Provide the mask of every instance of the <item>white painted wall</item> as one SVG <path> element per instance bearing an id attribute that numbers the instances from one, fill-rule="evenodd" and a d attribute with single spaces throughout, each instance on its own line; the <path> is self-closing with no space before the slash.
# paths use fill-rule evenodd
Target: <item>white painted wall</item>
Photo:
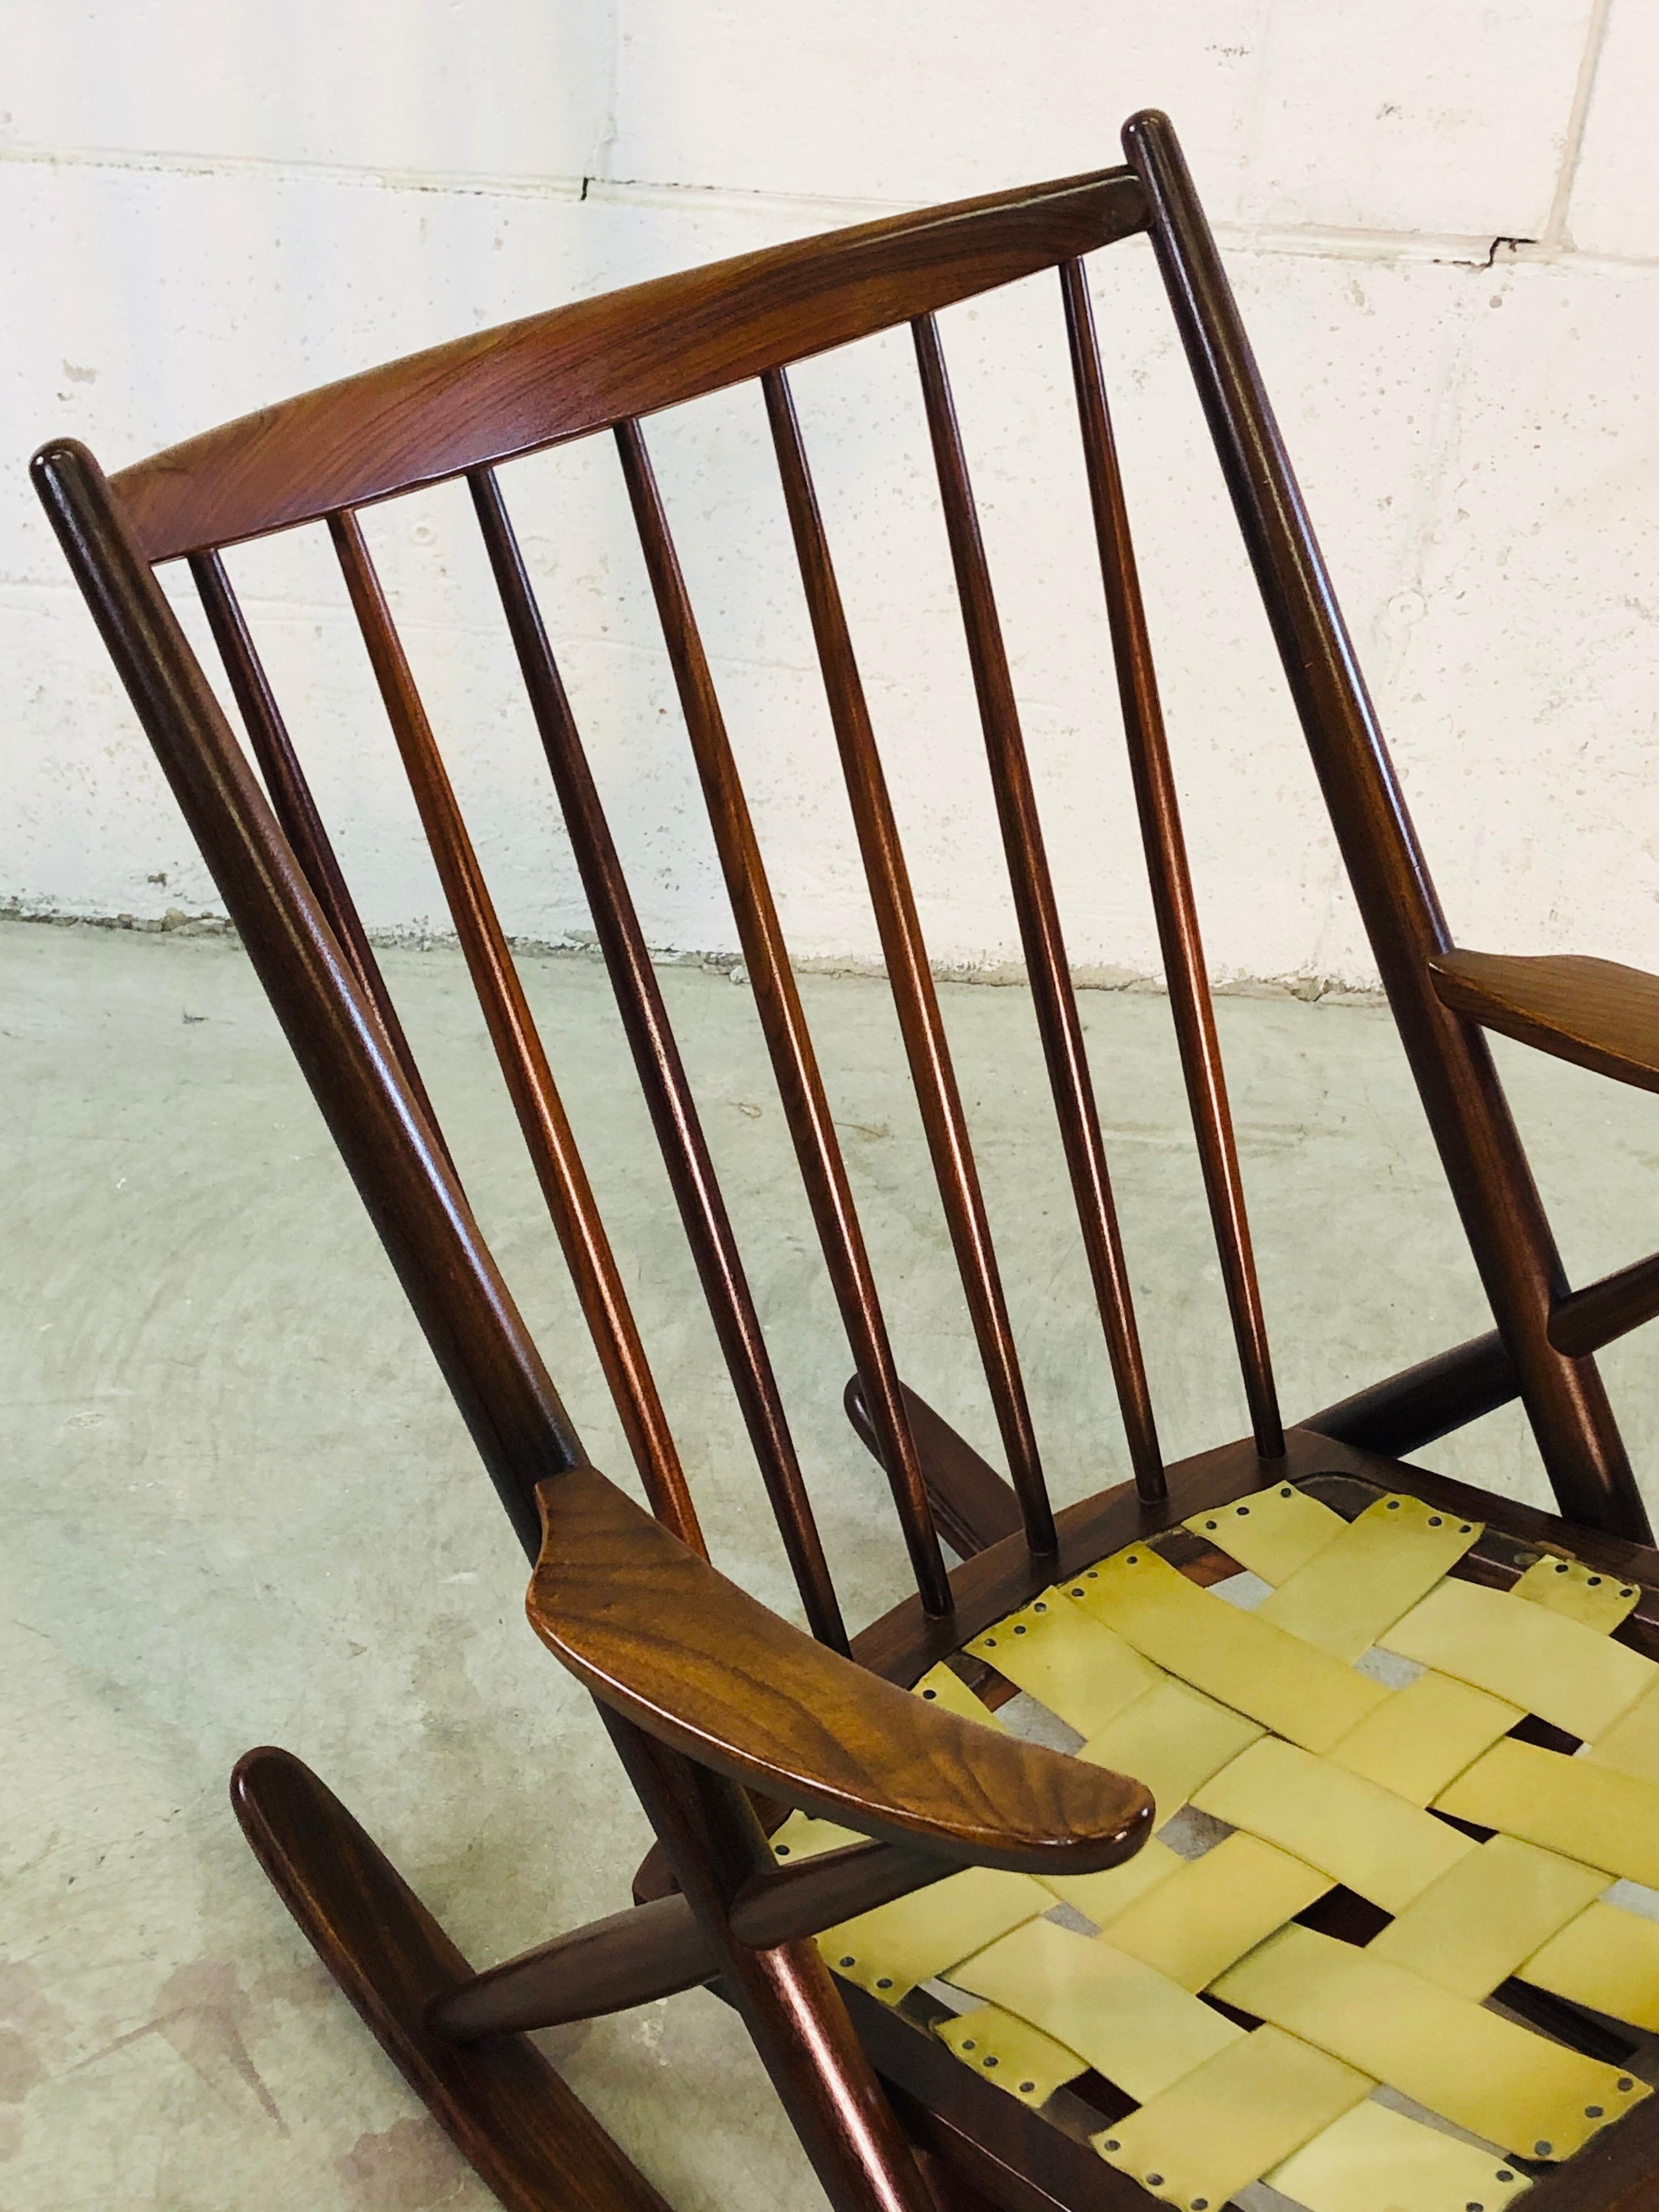
<path id="1" fill-rule="evenodd" d="M 81 435 L 112 467 L 210 423 L 379 359 L 579 295 L 881 210 L 1112 161 L 1121 117 L 1151 103 L 1173 114 L 1213 216 L 1457 933 L 1509 950 L 1581 949 L 1659 966 L 1659 18 L 1647 0 L 1179 0 L 781 9 L 757 1 L 293 0 L 285 9 L 227 9 L 216 0 L 9 0 L 0 129 L 0 244 L 10 310 L 1 360 L 0 682 L 6 752 L 0 896 L 26 908 L 149 917 L 214 899 L 21 476 L 27 452 L 50 433 Z M 1217 974 L 1367 980 L 1370 971 L 1146 250 L 1139 242 L 1100 259 L 1097 293 Z M 1123 973 L 1155 966 L 1070 428 L 1054 284 L 1047 278 L 945 319 L 1077 964 Z M 1006 960 L 1015 947 L 906 346 L 894 339 L 812 365 L 798 385 L 936 958 L 973 966 Z M 866 960 L 874 950 L 757 404 L 745 390 L 658 425 L 653 439 L 798 954 Z M 549 617 L 656 943 L 718 952 L 733 945 L 608 447 L 601 441 L 525 464 L 513 491 Z M 586 921 L 462 502 L 448 490 L 371 518 L 423 681 L 511 929 L 556 939 Z M 373 927 L 441 927 L 441 908 L 324 546 L 307 532 L 233 561 Z"/>

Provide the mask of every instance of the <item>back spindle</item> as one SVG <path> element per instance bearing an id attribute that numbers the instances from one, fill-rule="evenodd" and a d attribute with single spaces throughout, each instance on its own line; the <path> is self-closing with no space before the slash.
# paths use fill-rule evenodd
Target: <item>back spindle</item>
<path id="1" fill-rule="evenodd" d="M 1140 829 L 1187 1092 L 1257 1450 L 1264 1458 L 1282 1456 L 1285 1444 L 1203 947 L 1108 403 L 1085 269 L 1075 259 L 1060 266 L 1064 304 L 1088 480 Z"/>
<path id="2" fill-rule="evenodd" d="M 806 1194 L 923 1605 L 937 1616 L 952 1611 L 952 1599 L 919 1460 L 843 1162 L 764 866 L 659 494 L 638 423 L 629 418 L 616 429 L 622 465 L 729 898 Z"/>
<path id="3" fill-rule="evenodd" d="M 1028 974 L 1085 1251 L 1112 1366 L 1137 1492 L 1148 1503 L 1163 1499 L 1166 1486 L 1091 1079 L 997 610 L 936 321 L 928 314 L 912 324 L 923 396 L 994 796 Z"/>
<path id="4" fill-rule="evenodd" d="M 466 961 L 523 1133 L 652 1509 L 680 1540 L 707 1556 L 683 1469 L 573 1133 L 356 515 L 349 510 L 331 516 L 329 526 L 349 596 Z"/>
<path id="5" fill-rule="evenodd" d="M 486 468 L 468 477 L 479 525 L 618 1008 L 715 1328 L 810 1626 L 819 1640 L 844 1653 L 848 1638 L 775 1374 L 688 1079 L 607 821 L 497 478 Z"/>
<path id="6" fill-rule="evenodd" d="M 210 551 L 191 556 L 188 564 L 276 817 L 348 963 L 383 1024 L 404 1075 L 447 1160 L 447 1148 L 391 996 L 360 918 L 220 553 Z"/>
<path id="7" fill-rule="evenodd" d="M 1054 1522 L 963 1110 L 900 840 L 786 372 L 767 373 L 763 384 L 785 496 L 858 842 L 938 1187 L 1030 1547 L 1042 1556 L 1056 1550 Z"/>

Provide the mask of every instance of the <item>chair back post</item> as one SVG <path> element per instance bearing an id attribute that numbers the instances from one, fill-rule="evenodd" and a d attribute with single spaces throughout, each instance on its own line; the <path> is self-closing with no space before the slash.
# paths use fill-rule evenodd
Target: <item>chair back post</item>
<path id="1" fill-rule="evenodd" d="M 1567 1281 L 1486 1039 L 1438 1001 L 1427 962 L 1451 941 L 1319 549 L 1210 231 L 1168 118 L 1146 112 L 1125 125 L 1124 149 L 1149 198 L 1153 245 L 1338 840 L 1419 1092 L 1494 1316 L 1522 1379 L 1522 1395 L 1560 1509 L 1578 1523 L 1648 1542 L 1650 1524 L 1594 1360 L 1564 1357 L 1548 1342 L 1548 1316 Z"/>
<path id="2" fill-rule="evenodd" d="M 104 474 L 84 447 L 67 441 L 45 447 L 31 465 L 36 488 L 134 708 L 451 1389 L 528 1558 L 540 1549 L 535 1484 L 586 1462 L 586 1455 L 480 1234 L 441 1142 L 423 1112 L 385 1024 L 337 938 L 247 763 L 150 565 L 133 543 Z"/>
<path id="3" fill-rule="evenodd" d="M 744 1888 L 775 1873 L 775 1863 L 749 1796 L 738 1785 L 647 1735 L 602 1703 L 597 1708 L 692 1910 L 720 1960 L 720 1986 L 739 2012 L 835 2212 L 938 2212 L 938 2206 L 814 1939 L 756 1948 L 742 1942 L 732 1927 L 731 1911 Z"/>

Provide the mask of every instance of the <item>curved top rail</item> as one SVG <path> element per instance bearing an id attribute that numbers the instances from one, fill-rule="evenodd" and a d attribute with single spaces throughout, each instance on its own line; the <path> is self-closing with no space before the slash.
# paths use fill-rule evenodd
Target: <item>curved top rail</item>
<path id="1" fill-rule="evenodd" d="M 884 219 L 679 272 L 453 341 L 248 415 L 133 465 L 112 479 L 123 512 L 145 556 L 155 562 L 259 536 L 503 460 L 690 399 L 1079 256 L 1146 227 L 1147 203 L 1134 175 L 1121 167 Z"/>

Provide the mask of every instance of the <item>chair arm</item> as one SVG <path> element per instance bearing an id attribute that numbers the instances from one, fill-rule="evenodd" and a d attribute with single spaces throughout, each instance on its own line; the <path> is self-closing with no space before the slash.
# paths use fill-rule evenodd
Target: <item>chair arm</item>
<path id="1" fill-rule="evenodd" d="M 1582 956 L 1518 957 L 1457 951 L 1431 956 L 1429 963 L 1437 995 L 1449 1008 L 1480 1024 L 1561 1058 L 1632 1085 L 1659 1091 L 1659 977 L 1613 962 Z"/>
<path id="2" fill-rule="evenodd" d="M 538 1486 L 544 1537 L 526 1605 L 538 1635 L 599 1698 L 652 1735 L 726 1777 L 875 1838 L 923 1846 L 949 1859 L 1030 1873 L 1074 1874 L 1106 1869 L 1128 1857 L 1151 1832 L 1152 1800 L 1139 1783 L 951 1714 L 881 1679 L 811 1639 L 709 1566 L 594 1469 L 579 1467 Z"/>

